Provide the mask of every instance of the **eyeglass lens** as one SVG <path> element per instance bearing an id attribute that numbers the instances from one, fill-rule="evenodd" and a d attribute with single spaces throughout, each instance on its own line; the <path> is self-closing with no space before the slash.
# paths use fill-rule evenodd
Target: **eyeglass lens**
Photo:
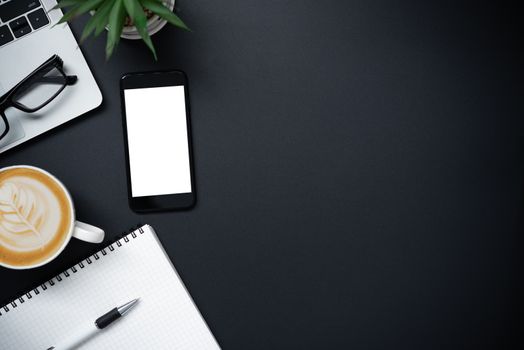
<path id="1" fill-rule="evenodd" d="M 21 87 L 13 97 L 13 102 L 20 104 L 30 109 L 35 109 L 44 105 L 56 95 L 66 84 L 66 77 L 60 70 L 55 67 L 50 67 L 48 70 L 34 76 Z"/>

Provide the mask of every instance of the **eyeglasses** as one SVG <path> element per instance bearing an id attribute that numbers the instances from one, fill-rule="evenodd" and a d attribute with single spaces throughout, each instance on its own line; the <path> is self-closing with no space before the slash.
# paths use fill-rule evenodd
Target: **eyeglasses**
<path id="1" fill-rule="evenodd" d="M 0 98 L 0 141 L 9 133 L 9 123 L 5 113 L 8 108 L 12 107 L 27 113 L 33 113 L 43 108 L 59 95 L 68 85 L 72 85 L 76 83 L 77 79 L 77 75 L 65 75 L 63 68 L 63 61 L 58 55 L 54 55 L 45 62 Z"/>

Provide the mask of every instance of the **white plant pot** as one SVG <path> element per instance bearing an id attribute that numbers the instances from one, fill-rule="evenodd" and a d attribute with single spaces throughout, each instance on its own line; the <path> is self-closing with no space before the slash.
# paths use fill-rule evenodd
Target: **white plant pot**
<path id="1" fill-rule="evenodd" d="M 150 36 L 156 33 L 166 25 L 167 21 L 163 19 L 156 15 L 152 16 L 147 22 L 147 30 Z M 137 30 L 133 25 L 128 27 L 124 27 L 121 34 L 121 38 L 134 40 L 141 39 L 141 37 Z M 164 0 L 164 5 L 172 11 L 174 10 L 175 0 Z"/>

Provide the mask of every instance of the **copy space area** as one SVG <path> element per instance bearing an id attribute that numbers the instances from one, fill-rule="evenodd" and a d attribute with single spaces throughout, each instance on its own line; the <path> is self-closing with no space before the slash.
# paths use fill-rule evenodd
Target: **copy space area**
<path id="1" fill-rule="evenodd" d="M 186 111 L 183 86 L 169 86 L 165 87 L 130 89 L 125 90 L 125 104 L 127 120 L 132 196 L 134 197 L 186 193 L 191 192 L 188 140 L 186 122 Z"/>

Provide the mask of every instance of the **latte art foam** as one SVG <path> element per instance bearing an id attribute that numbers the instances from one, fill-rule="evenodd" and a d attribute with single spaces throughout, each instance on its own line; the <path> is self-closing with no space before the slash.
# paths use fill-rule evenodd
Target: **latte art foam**
<path id="1" fill-rule="evenodd" d="M 72 212 L 64 190 L 50 177 L 45 174 L 30 168 L 14 168 L 0 173 L 0 261 L 15 265 L 33 264 L 39 260 L 43 260 L 52 255 L 59 249 L 69 232 Z"/>

